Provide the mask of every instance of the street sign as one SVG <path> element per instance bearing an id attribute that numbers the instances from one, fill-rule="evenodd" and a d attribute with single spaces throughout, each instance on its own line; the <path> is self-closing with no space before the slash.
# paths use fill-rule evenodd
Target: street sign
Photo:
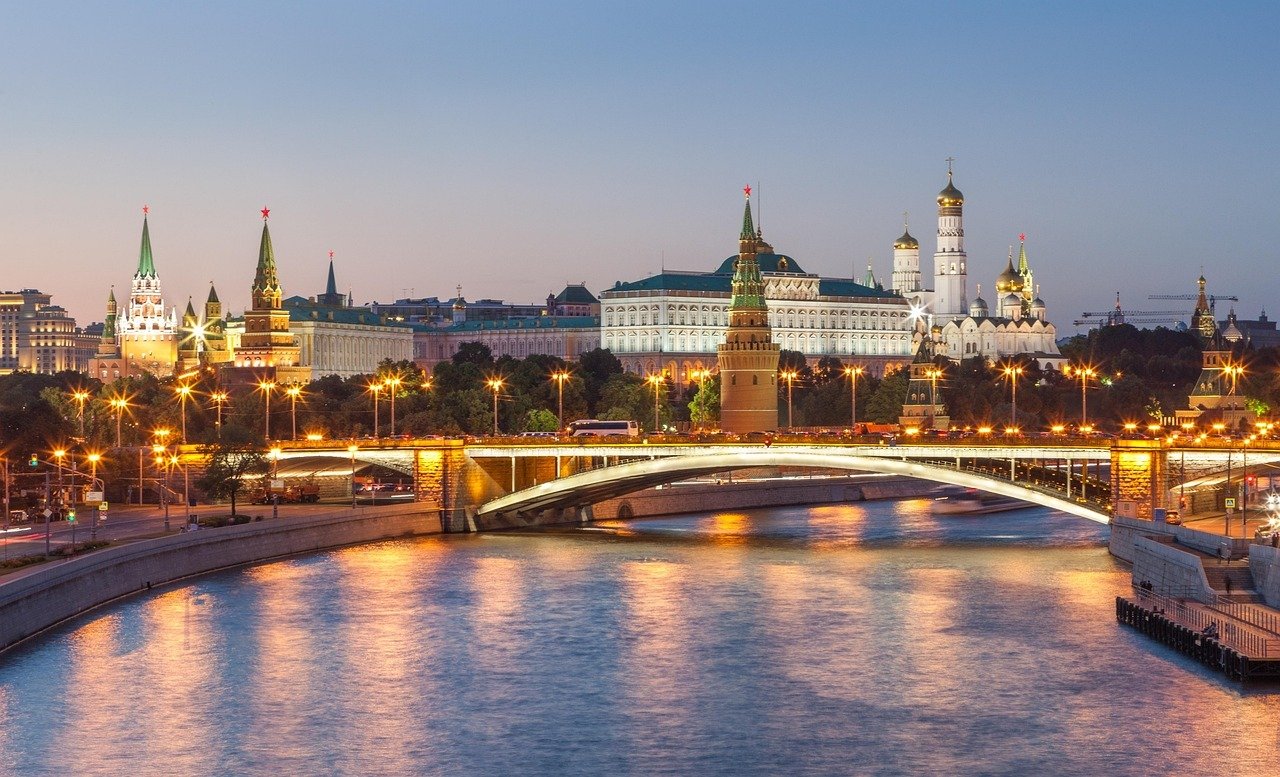
<path id="1" fill-rule="evenodd" d="M 88 491 L 85 496 L 85 502 L 101 502 L 104 497 L 104 492 L 100 491 Z"/>
<path id="2" fill-rule="evenodd" d="M 1236 508 L 1236 499 L 1230 497 L 1225 499 L 1225 507 L 1230 508 Z"/>
<path id="3" fill-rule="evenodd" d="M 106 512 L 109 507 L 109 503 L 105 501 L 101 501 L 98 505 L 97 509 L 101 512 Z"/>
<path id="4" fill-rule="evenodd" d="M 42 513 L 44 518 L 49 519 L 53 514 L 52 510 L 46 508 Z"/>

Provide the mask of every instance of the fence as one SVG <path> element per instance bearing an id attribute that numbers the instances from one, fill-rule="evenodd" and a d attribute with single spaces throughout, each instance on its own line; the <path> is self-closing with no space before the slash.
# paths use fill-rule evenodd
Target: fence
<path id="1" fill-rule="evenodd" d="M 1217 638 L 1219 642 L 1255 658 L 1280 658 L 1280 638 L 1268 638 L 1241 627 L 1234 622 L 1238 619 L 1259 628 L 1268 628 L 1219 608 L 1224 604 L 1218 596 L 1219 603 L 1204 605 L 1213 608 L 1214 613 L 1196 606 L 1197 602 L 1189 602 L 1184 598 L 1151 592 L 1135 587 L 1139 603 L 1150 607 L 1163 616 L 1190 628 L 1201 631 L 1212 625 L 1218 631 Z M 1268 613 L 1256 612 L 1258 616 L 1272 617 Z M 1239 608 L 1239 603 L 1225 602 L 1235 608 Z M 1223 617 L 1215 616 L 1219 612 Z"/>

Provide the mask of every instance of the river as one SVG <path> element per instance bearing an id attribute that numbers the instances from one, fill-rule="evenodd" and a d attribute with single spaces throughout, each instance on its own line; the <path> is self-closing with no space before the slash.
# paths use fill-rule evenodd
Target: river
<path id="1" fill-rule="evenodd" d="M 1280 689 L 1244 689 L 1115 623 L 1114 596 L 1128 589 L 1128 574 L 1105 550 L 1106 527 L 1038 508 L 982 517 L 932 517 L 923 499 L 604 522 L 592 528 L 387 541 L 213 574 L 108 606 L 0 655 L 0 774 L 26 775 L 789 774 L 1052 774 L 1273 773 L 1280 757 Z"/>

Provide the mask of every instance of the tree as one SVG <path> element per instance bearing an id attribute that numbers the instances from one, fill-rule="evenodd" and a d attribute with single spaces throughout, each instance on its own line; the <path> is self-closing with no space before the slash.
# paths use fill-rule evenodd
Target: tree
<path id="1" fill-rule="evenodd" d="M 908 369 L 902 369 L 890 375 L 885 376 L 867 403 L 866 418 L 872 423 L 896 423 L 901 416 L 910 377 Z"/>
<path id="2" fill-rule="evenodd" d="M 231 515 L 236 516 L 237 498 L 249 479 L 265 476 L 269 468 L 269 463 L 261 448 L 250 444 L 230 442 L 207 447 L 205 451 L 208 462 L 204 476 L 199 480 L 199 487 L 214 498 L 229 498 L 231 503 Z"/>
<path id="3" fill-rule="evenodd" d="M 556 432 L 559 426 L 556 414 L 546 409 L 534 409 L 526 412 L 522 423 L 523 431 L 538 432 Z"/>
<path id="4" fill-rule="evenodd" d="M 704 381 L 689 404 L 690 419 L 695 426 L 714 425 L 719 421 L 720 407 L 720 377 L 718 374 Z"/>
<path id="5" fill-rule="evenodd" d="M 471 364 L 484 368 L 491 367 L 493 363 L 492 350 L 486 345 L 477 341 L 461 343 L 452 358 L 452 363 L 456 365 Z"/>

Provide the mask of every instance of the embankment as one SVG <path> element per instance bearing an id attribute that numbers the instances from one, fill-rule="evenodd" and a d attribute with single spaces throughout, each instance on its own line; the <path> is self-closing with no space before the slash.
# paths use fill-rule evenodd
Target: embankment
<path id="1" fill-rule="evenodd" d="M 438 509 L 420 504 L 340 510 L 323 514 L 251 523 L 173 535 L 121 545 L 14 575 L 0 582 L 0 650 L 106 602 L 162 584 L 219 569 L 279 557 L 395 537 L 436 533 L 441 529 Z"/>

